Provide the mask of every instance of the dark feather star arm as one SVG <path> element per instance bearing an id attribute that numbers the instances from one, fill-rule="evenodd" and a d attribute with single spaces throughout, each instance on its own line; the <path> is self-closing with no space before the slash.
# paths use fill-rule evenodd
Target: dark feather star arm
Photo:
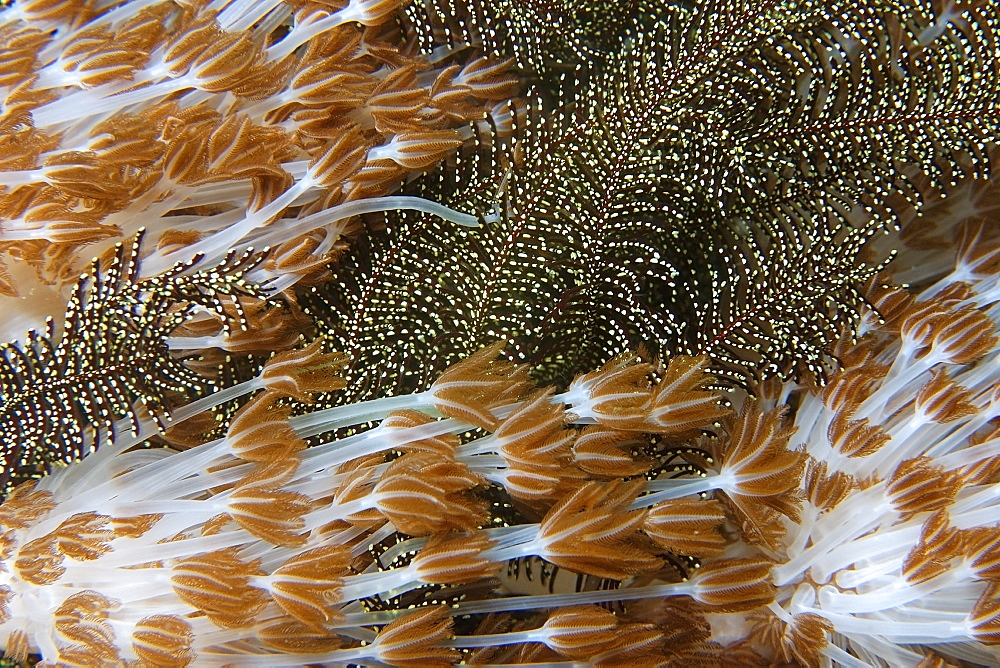
<path id="1" fill-rule="evenodd" d="M 612 7 L 599 3 L 474 5 L 472 11 L 495 18 L 477 24 L 502 26 L 482 38 L 513 57 L 534 85 L 510 107 L 514 132 L 410 186 L 417 192 L 485 210 L 497 205 L 504 216 L 486 230 L 464 231 L 413 215 L 393 215 L 342 259 L 336 280 L 307 298 L 340 347 L 352 351 L 365 380 L 400 391 L 424 386 L 441 368 L 476 348 L 500 337 L 546 381 L 560 382 L 642 344 L 659 353 L 710 353 L 716 358 L 716 372 L 744 385 L 770 375 L 819 376 L 830 344 L 864 304 L 858 288 L 892 257 L 870 249 L 870 238 L 894 233 L 902 216 L 919 212 L 926 194 L 990 172 L 988 153 L 1000 124 L 997 20 L 988 3 L 872 2 L 776 2 L 640 3 Z"/>
<path id="2" fill-rule="evenodd" d="M 226 327 L 243 325 L 224 310 L 220 297 L 260 293 L 260 289 L 244 280 L 244 275 L 260 261 L 258 256 L 232 254 L 218 266 L 198 267 L 199 260 L 181 264 L 158 276 L 143 280 L 139 278 L 141 235 L 129 243 L 118 244 L 108 261 L 94 260 L 91 271 L 81 277 L 72 294 L 60 332 L 50 319 L 44 332 L 30 331 L 24 343 L 14 342 L 0 346 L 0 422 L 17 428 L 4 430 L 2 484 L 34 476 L 44 471 L 44 463 L 56 460 L 71 461 L 83 455 L 102 432 L 112 432 L 115 421 L 128 416 L 136 430 L 140 405 L 164 427 L 170 408 L 210 391 L 214 383 L 188 366 L 184 357 L 170 351 L 166 339 L 200 309 L 213 312 Z"/>

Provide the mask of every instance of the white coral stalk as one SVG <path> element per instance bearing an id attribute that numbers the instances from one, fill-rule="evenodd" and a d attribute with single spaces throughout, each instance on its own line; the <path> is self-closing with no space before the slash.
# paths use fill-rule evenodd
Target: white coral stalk
<path id="1" fill-rule="evenodd" d="M 948 655 L 990 665 L 998 662 L 995 574 L 990 566 L 1000 538 L 995 474 L 1000 458 L 996 424 L 1000 411 L 997 399 L 1000 305 L 997 301 L 999 245 L 974 224 L 964 231 L 979 241 L 963 247 L 953 271 L 913 299 L 901 291 L 881 291 L 875 303 L 889 322 L 878 324 L 871 312 L 866 334 L 853 349 L 844 348 L 845 369 L 834 375 L 826 389 L 800 397 L 791 443 L 800 443 L 809 457 L 809 472 L 803 479 L 802 521 L 785 521 L 787 532 L 773 548 L 780 559 L 773 572 L 782 608 L 774 611 L 788 623 L 801 614 L 818 617 L 844 639 L 856 658 L 828 654 L 845 665 L 905 665 L 921 659 L 908 645 L 946 646 Z M 796 391 L 788 386 L 775 395 Z"/>
<path id="2" fill-rule="evenodd" d="M 917 662 L 928 649 L 979 663 L 995 663 L 999 623 L 996 477 L 1000 453 L 995 426 L 996 307 L 991 298 L 999 275 L 982 270 L 966 285 L 942 282 L 925 301 L 894 291 L 877 300 L 888 323 L 840 353 L 846 363 L 825 388 L 771 388 L 762 400 L 723 420 L 702 359 L 677 357 L 662 368 L 620 360 L 578 379 L 567 394 L 533 390 L 525 368 L 495 359 L 499 346 L 487 348 L 445 372 L 426 392 L 289 416 L 288 398 L 309 402 L 311 393 L 343 385 L 331 373 L 346 359 L 319 353 L 319 343 L 275 356 L 258 377 L 175 411 L 174 424 L 250 391 L 258 395 L 229 421 L 226 436 L 185 452 L 132 448 L 153 434 L 152 422 L 14 494 L 0 509 L 4 564 L 0 634 L 14 657 L 33 651 L 67 663 L 97 659 L 204 665 L 235 661 L 248 665 L 452 662 L 461 648 L 474 653 L 502 647 L 512 661 L 525 643 L 539 642 L 566 659 L 583 656 L 613 661 L 662 656 L 664 634 L 712 628 L 714 644 L 738 639 L 747 657 L 778 656 L 805 664 L 899 665 Z M 619 448 L 640 444 L 627 428 L 669 438 L 699 423 L 720 435 L 689 453 L 703 461 L 705 476 L 692 480 L 653 479 L 652 463 Z M 528 559 L 622 586 L 514 596 L 494 582 L 504 563 Z M 370 602 L 485 585 L 476 595 L 458 595 L 453 609 L 367 611 Z M 453 629 L 451 616 L 533 614 L 535 630 Z M 499 495 L 518 507 L 525 520 L 506 527 L 487 512 L 485 500 Z M 672 581 L 664 567 L 672 552 L 703 557 L 686 581 Z M 695 632 L 674 650 L 693 659 L 724 651 Z M 919 345 L 902 341 L 892 327 L 923 331 L 920 317 L 936 320 Z M 626 606 L 629 615 L 616 621 L 583 605 L 611 602 Z M 381 421 L 375 429 L 333 440 L 324 433 L 369 421 Z M 936 362 L 892 370 L 899 355 Z M 767 405 L 797 394 L 795 414 Z M 1000 247 L 986 240 L 967 252 L 1000 255 Z M 881 421 L 853 417 L 866 404 Z M 530 611 L 552 610 L 546 623 Z M 579 621 L 573 634 L 561 624 Z"/>
<path id="3" fill-rule="evenodd" d="M 645 487 L 644 481 L 581 481 L 570 446 L 577 433 L 551 392 L 530 393 L 525 368 L 495 360 L 496 345 L 447 370 L 427 392 L 289 416 L 286 398 L 310 401 L 310 394 L 343 385 L 333 374 L 346 358 L 321 354 L 318 344 L 274 356 L 258 377 L 175 411 L 175 426 L 219 404 L 254 391 L 260 393 L 230 421 L 226 436 L 184 452 L 133 448 L 153 434 L 153 423 L 145 422 L 137 435 L 122 434 L 83 460 L 17 489 L 0 509 L 4 551 L 0 635 L 9 654 L 23 658 L 28 651 L 68 663 L 92 660 L 208 665 L 234 660 L 248 665 L 339 664 L 373 657 L 391 663 L 390 639 L 413 621 L 405 615 L 366 615 L 360 600 L 395 597 L 429 585 L 454 586 L 490 580 L 507 560 L 536 554 L 566 567 L 617 579 L 656 569 L 662 564 L 642 532 L 646 509 L 628 509 Z M 487 478 L 500 482 L 511 496 L 548 508 L 538 523 L 491 527 L 482 496 Z M 692 583 L 639 588 L 626 597 L 684 596 L 718 602 L 733 599 L 723 574 L 735 563 L 720 562 Z M 421 637 L 418 656 L 427 661 L 452 647 L 479 647 L 483 640 L 450 641 L 446 616 L 435 612 L 440 636 Z M 382 420 L 375 429 L 306 448 L 303 438 L 371 420 Z M 412 536 L 381 556 L 387 564 L 408 553 L 410 563 L 388 569 L 371 560 L 370 546 L 396 536 Z M 768 567 L 757 565 L 754 579 L 737 590 L 769 601 Z M 462 443 L 455 437 L 476 424 L 494 432 Z M 552 464 L 544 486 L 537 483 L 547 461 Z M 600 651 L 611 651 L 618 639 L 604 638 Z M 511 599 L 509 611 L 528 604 Z M 377 636 L 366 625 L 385 626 Z M 530 599 L 543 608 L 549 599 Z"/>

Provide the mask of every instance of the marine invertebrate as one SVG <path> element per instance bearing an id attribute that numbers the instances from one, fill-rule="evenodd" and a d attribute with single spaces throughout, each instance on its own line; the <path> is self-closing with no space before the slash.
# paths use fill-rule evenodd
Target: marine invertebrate
<path id="1" fill-rule="evenodd" d="M 954 271 L 914 296 L 875 281 L 861 339 L 839 349 L 844 365 L 824 388 L 771 382 L 761 397 L 728 417 L 705 371 L 708 359 L 676 357 L 661 367 L 622 358 L 578 379 L 565 394 L 535 390 L 526 368 L 496 359 L 496 345 L 447 370 L 427 391 L 291 416 L 284 400 L 343 385 L 335 375 L 345 360 L 322 354 L 319 344 L 277 355 L 240 391 L 258 393 L 232 420 L 224 437 L 184 452 L 132 448 L 142 437 L 119 437 L 82 461 L 17 489 L 0 510 L 4 564 L 2 625 L 7 651 L 21 657 L 31 650 L 65 663 L 138 660 L 155 665 L 370 663 L 394 665 L 509 664 L 579 660 L 603 663 L 723 662 L 728 655 L 749 666 L 777 659 L 799 665 L 913 665 L 933 655 L 989 664 L 997 661 L 996 546 L 997 395 L 995 365 L 1000 348 L 1000 242 L 980 224 L 965 227 Z M 506 563 L 528 564 L 548 566 L 544 593 L 518 591 L 520 579 L 502 574 Z M 379 427 L 307 448 L 304 439 L 372 419 Z M 677 455 L 694 466 L 679 478 L 667 463 Z M 590 590 L 569 573 L 606 584 Z M 175 413 L 181 421 L 208 404 Z"/>
<path id="2" fill-rule="evenodd" d="M 517 84 L 503 60 L 472 51 L 430 54 L 434 41 L 406 24 L 398 3 L 359 0 L 340 7 L 275 3 L 125 3 L 115 7 L 73 3 L 16 2 L 0 10 L 1 93 L 0 131 L 0 302 L 5 302 L 3 365 L 2 421 L 20 425 L 4 435 L 2 484 L 39 473 L 47 460 L 78 458 L 97 437 L 82 433 L 108 427 L 141 405 L 167 424 L 170 408 L 254 374 L 262 357 L 291 345 L 307 325 L 290 286 L 321 280 L 361 214 L 411 205 L 461 224 L 478 225 L 478 218 L 417 197 L 392 194 L 403 182 L 492 131 L 503 132 L 502 121 L 487 125 L 486 116 L 502 117 L 503 102 Z M 267 254 L 250 258 L 254 246 Z"/>
<path id="3" fill-rule="evenodd" d="M 600 3 L 427 4 L 426 9 L 359 0 L 341 6 L 265 4 L 159 5 L 130 18 L 128 6 L 71 14 L 24 2 L 3 17 L 17 70 L 4 113 L 39 153 L 16 154 L 7 204 L 52 196 L 41 208 L 88 237 L 6 246 L 43 275 L 46 261 L 127 229 L 107 224 L 140 204 L 156 212 L 151 254 L 119 252 L 77 290 L 78 301 L 115 305 L 118 313 L 80 306 L 59 344 L 55 332 L 5 347 L 15 399 L 5 414 L 38 416 L 32 453 L 63 436 L 92 455 L 17 489 L 0 509 L 0 633 L 7 653 L 70 662 L 395 664 L 599 662 L 908 664 L 938 656 L 989 663 L 996 660 L 995 482 L 997 243 L 981 223 L 950 228 L 944 197 L 996 191 L 986 179 L 997 123 L 995 18 L 986 3 L 633 3 L 622 14 Z M 472 236 L 414 217 L 391 220 L 387 236 L 361 236 L 334 284 L 324 278 L 348 217 L 407 204 L 470 224 L 475 217 L 389 190 L 427 169 L 409 191 L 494 216 Z M 951 229 L 963 231 L 954 270 L 902 259 L 918 298 L 871 278 L 891 253 L 867 243 L 872 234 L 923 214 L 935 215 L 944 232 L 910 224 L 898 240 L 949 249 Z M 113 162 L 118 117 L 95 121 L 122 104 L 153 121 L 155 137 L 130 124 L 120 135 L 145 136 L 153 154 L 146 177 L 128 160 Z M 93 60 L 73 61 L 93 39 L 102 49 L 133 34 L 151 42 L 91 81 Z M 503 102 L 512 90 L 506 55 L 540 81 L 526 109 Z M 760 395 L 729 415 L 709 366 Z M 58 105 L 31 92 L 69 89 L 95 111 L 77 124 Z M 341 379 L 348 356 L 321 352 L 333 340 L 349 347 L 371 382 Z M 271 254 L 212 265 L 236 246 L 281 241 Z M 518 365 L 497 358 L 502 345 L 462 354 L 509 328 Z M 125 370 L 132 341 L 151 353 L 152 379 Z M 663 362 L 617 352 L 649 337 Z M 58 420 L 48 410 L 77 389 L 81 408 Z M 434 168 L 446 154 L 478 141 L 483 152 Z M 328 336 L 316 338 L 296 305 L 302 296 Z M 62 28 L 34 33 L 19 22 L 27 15 Z M 47 219 L 18 214 L 13 235 Z M 97 342 L 112 353 L 91 357 L 78 341 Z M 347 389 L 342 407 L 315 393 Z M 154 18 L 183 28 L 168 39 Z M 294 284 L 281 307 L 266 299 Z M 470 43 L 488 54 L 461 61 Z"/>
<path id="4" fill-rule="evenodd" d="M 124 415 L 132 415 L 132 429 L 138 428 L 138 404 L 164 427 L 171 409 L 232 380 L 233 372 L 213 380 L 208 359 L 194 360 L 171 353 L 167 340 L 195 323 L 216 333 L 214 345 L 239 349 L 242 354 L 270 353 L 296 343 L 301 324 L 285 312 L 282 324 L 270 331 L 257 312 L 247 317 L 253 302 L 261 303 L 260 291 L 245 279 L 246 272 L 260 264 L 260 258 L 232 253 L 223 264 L 196 271 L 184 264 L 147 280 L 139 280 L 141 235 L 131 245 L 120 245 L 106 267 L 96 260 L 93 269 L 78 282 L 58 331 L 51 317 L 44 332 L 31 332 L 23 345 L 17 341 L 0 346 L 0 421 L 18 427 L 2 435 L 0 483 L 6 489 L 11 482 L 37 476 L 50 460 L 69 462 L 79 458 L 103 431 L 110 434 L 115 422 Z M 257 345 L 236 346 L 241 337 L 234 330 L 259 337 Z M 270 314 L 284 311 L 275 304 Z M 228 366 L 237 365 L 231 357 Z"/>
<path id="5" fill-rule="evenodd" d="M 873 284 L 873 302 L 886 321 L 866 320 L 860 342 L 844 348 L 844 368 L 795 413 L 796 441 L 802 443 L 810 461 L 804 487 L 803 519 L 784 538 L 786 561 L 773 570 L 775 584 L 788 590 L 783 623 L 794 623 L 795 615 L 817 615 L 846 639 L 862 661 L 878 657 L 894 666 L 920 661 L 904 644 L 949 644 L 944 653 L 975 663 L 995 663 L 995 640 L 995 590 L 989 565 L 998 540 L 995 511 L 982 502 L 995 491 L 997 393 L 995 368 L 997 344 L 997 275 L 1000 244 L 992 227 L 978 221 L 962 228 L 954 270 L 914 297 L 901 290 Z"/>
<path id="6" fill-rule="evenodd" d="M 519 105 L 517 133 L 482 169 L 456 179 L 445 173 L 426 190 L 456 204 L 502 198 L 502 219 L 483 230 L 465 231 L 414 215 L 391 216 L 385 229 L 368 234 L 343 257 L 337 277 L 309 298 L 338 346 L 354 354 L 365 379 L 378 367 L 387 392 L 423 388 L 445 365 L 498 337 L 510 337 L 516 358 L 532 363 L 539 377 L 561 384 L 640 344 L 660 354 L 712 354 L 716 372 L 743 384 L 773 374 L 823 374 L 825 349 L 865 303 L 857 288 L 891 256 L 891 246 L 869 244 L 922 210 L 925 199 L 956 191 L 963 179 L 987 176 L 998 129 L 997 15 L 990 2 L 658 2 L 600 3 L 568 0 L 554 3 L 473 3 L 487 25 L 498 24 L 495 49 L 509 49 L 537 81 Z"/>
<path id="7" fill-rule="evenodd" d="M 475 140 L 474 126 L 488 115 L 503 116 L 498 105 L 514 91 L 515 79 L 504 72 L 504 64 L 479 53 L 425 55 L 416 48 L 421 35 L 400 25 L 400 2 L 357 0 L 346 3 L 124 3 L 114 6 L 72 1 L 6 3 L 0 14 L 0 48 L 2 52 L 0 139 L 0 294 L 17 316 L 6 323 L 5 341 L 20 336 L 61 312 L 70 287 L 92 258 L 144 227 L 148 243 L 140 274 L 148 279 L 198 255 L 213 265 L 234 249 L 273 247 L 254 279 L 282 290 L 304 276 L 322 279 L 324 265 L 342 246 L 357 214 L 403 206 L 419 206 L 465 224 L 476 224 L 475 212 L 465 215 L 415 198 L 383 199 L 407 179 Z"/>

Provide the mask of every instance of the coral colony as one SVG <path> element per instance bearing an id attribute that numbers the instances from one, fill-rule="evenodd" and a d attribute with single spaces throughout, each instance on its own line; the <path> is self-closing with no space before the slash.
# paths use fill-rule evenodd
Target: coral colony
<path id="1" fill-rule="evenodd" d="M 454 664 L 576 666 L 950 666 L 1000 664 L 1000 179 L 989 177 L 998 120 L 997 13 L 993 1 L 799 2 L 468 3 L 395 1 L 37 2 L 7 2 L 0 13 L 0 285 L 9 344 L 0 349 L 5 500 L 0 507 L 0 644 L 10 662 L 78 666 L 434 666 Z M 475 298 L 482 327 L 464 340 L 433 328 L 467 319 L 455 275 Z M 540 301 L 502 309 L 488 291 L 535 282 Z M 371 356 L 373 331 L 397 317 L 382 345 L 414 356 Z M 440 239 L 414 251 L 420 224 Z M 595 300 L 618 315 L 578 316 Z M 384 320 L 364 309 L 394 296 Z M 483 258 L 462 254 L 478 238 Z"/>

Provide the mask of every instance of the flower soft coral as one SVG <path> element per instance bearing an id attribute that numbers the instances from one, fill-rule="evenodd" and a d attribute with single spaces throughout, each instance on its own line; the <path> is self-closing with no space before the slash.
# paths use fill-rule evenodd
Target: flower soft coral
<path id="1" fill-rule="evenodd" d="M 415 35 L 399 35 L 395 24 L 402 8 L 397 0 L 353 0 L 339 9 L 316 3 L 128 2 L 100 9 L 85 2 L 14 2 L 0 10 L 0 52 L 4 53 L 0 87 L 0 179 L 0 295 L 7 300 L 20 298 L 17 318 L 7 319 L 5 341 L 19 336 L 61 312 L 68 287 L 93 256 L 103 254 L 114 242 L 145 227 L 149 245 L 142 271 L 147 278 L 200 255 L 213 264 L 234 248 L 272 248 L 272 261 L 260 267 L 255 279 L 278 292 L 304 277 L 322 278 L 325 260 L 341 246 L 356 214 L 400 208 L 420 209 L 464 225 L 477 225 L 477 218 L 419 198 L 389 195 L 409 178 L 427 170 L 492 131 L 483 118 L 495 114 L 504 133 L 503 101 L 515 92 L 516 79 L 506 72 L 505 62 L 480 55 L 443 57 L 420 54 L 414 47 Z M 296 252 L 308 246 L 310 258 Z"/>

